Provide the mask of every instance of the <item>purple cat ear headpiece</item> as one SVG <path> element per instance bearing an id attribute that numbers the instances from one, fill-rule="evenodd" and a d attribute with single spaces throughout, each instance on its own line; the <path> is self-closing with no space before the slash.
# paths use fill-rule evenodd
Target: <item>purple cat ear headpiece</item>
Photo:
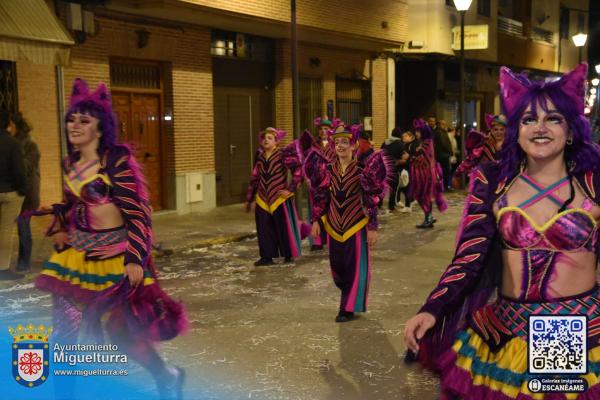
<path id="1" fill-rule="evenodd" d="M 109 116 L 112 112 L 112 105 L 110 93 L 106 85 L 102 82 L 100 82 L 95 91 L 91 92 L 86 82 L 80 78 L 76 78 L 74 82 L 72 92 L 69 103 L 70 109 L 74 109 L 79 104 L 86 102 L 90 102 L 100 106 L 103 111 Z"/>
<path id="2" fill-rule="evenodd" d="M 498 124 L 502 125 L 506 127 L 508 123 L 508 122 L 505 116 L 501 114 L 495 115 L 486 113 L 485 116 L 485 122 L 488 129 L 492 129 L 493 124 Z"/>
<path id="3" fill-rule="evenodd" d="M 277 142 L 281 141 L 286 135 L 286 131 L 279 129 L 271 127 L 268 127 L 263 131 L 259 133 L 259 139 L 262 140 L 264 136 L 264 134 L 269 133 L 273 134 Z"/>
<path id="4" fill-rule="evenodd" d="M 499 81 L 502 101 L 505 111 L 509 116 L 513 115 L 525 95 L 532 90 L 554 87 L 559 87 L 564 94 L 576 105 L 576 109 L 580 114 L 584 114 L 584 102 L 587 71 L 588 67 L 586 63 L 582 63 L 573 70 L 565 74 L 558 80 L 551 82 L 536 81 L 532 82 L 524 74 L 516 74 L 506 67 L 501 67 Z"/>

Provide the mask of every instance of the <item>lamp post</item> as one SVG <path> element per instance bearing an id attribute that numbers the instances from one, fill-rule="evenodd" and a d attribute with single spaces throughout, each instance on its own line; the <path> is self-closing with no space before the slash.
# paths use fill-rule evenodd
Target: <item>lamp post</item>
<path id="1" fill-rule="evenodd" d="M 577 34 L 572 36 L 572 40 L 575 45 L 578 49 L 578 58 L 580 64 L 582 61 L 582 49 L 585 44 L 586 44 L 587 39 L 587 35 L 581 32 Z"/>
<path id="2" fill-rule="evenodd" d="M 461 144 L 461 159 L 464 160 L 466 155 L 465 146 L 466 138 L 464 126 L 464 118 L 465 86 L 464 81 L 465 77 L 464 54 L 464 19 L 466 12 L 469 8 L 472 0 L 453 0 L 457 11 L 459 11 L 461 20 L 460 38 L 460 92 L 459 107 L 458 126 L 460 130 Z M 464 183 L 464 175 L 463 177 L 463 185 Z"/>

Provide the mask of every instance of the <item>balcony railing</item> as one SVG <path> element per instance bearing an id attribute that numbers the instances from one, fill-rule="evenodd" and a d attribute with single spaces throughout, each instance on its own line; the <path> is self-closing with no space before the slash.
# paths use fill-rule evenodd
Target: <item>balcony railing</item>
<path id="1" fill-rule="evenodd" d="M 519 21 L 499 16 L 498 19 L 498 31 L 504 33 L 520 36 L 523 36 L 523 23 Z"/>
<path id="2" fill-rule="evenodd" d="M 552 32 L 539 28 L 533 28 L 531 34 L 531 39 L 544 42 L 553 45 L 554 43 L 554 35 Z"/>

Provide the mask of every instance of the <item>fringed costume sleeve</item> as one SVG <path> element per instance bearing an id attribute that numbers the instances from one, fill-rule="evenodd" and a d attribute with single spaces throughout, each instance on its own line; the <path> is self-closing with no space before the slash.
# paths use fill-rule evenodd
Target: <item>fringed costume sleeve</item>
<path id="1" fill-rule="evenodd" d="M 496 225 L 492 208 L 496 179 L 497 165 L 489 165 L 477 167 L 471 176 L 469 193 L 465 201 L 465 206 L 458 234 L 457 248 L 452 261 L 443 274 L 439 282 L 419 311 L 431 313 L 436 319 L 436 325 L 423 339 L 420 345 L 419 360 L 428 367 L 434 367 L 436 357 L 451 345 L 457 332 L 464 320 L 465 315 L 484 305 L 491 294 L 492 285 L 484 286 L 481 282 L 488 279 L 481 279 L 483 275 L 490 276 L 491 271 L 486 271 L 491 256 L 496 233 Z"/>
<path id="2" fill-rule="evenodd" d="M 282 149 L 282 157 L 284 165 L 291 173 L 291 180 L 288 186 L 288 190 L 291 192 L 294 192 L 302 181 L 303 178 L 302 173 L 302 156 L 299 141 L 295 140 L 289 145 Z"/>
<path id="3" fill-rule="evenodd" d="M 145 189 L 135 161 L 126 149 L 118 149 L 108 162 L 107 171 L 113 185 L 112 194 L 115 204 L 119 208 L 124 219 L 128 238 L 128 244 L 125 254 L 124 264 L 134 263 L 146 268 L 150 251 L 152 237 L 150 212 L 145 194 Z"/>
<path id="4" fill-rule="evenodd" d="M 304 164 L 304 174 L 308 177 L 310 186 L 310 193 L 313 199 L 311 221 L 312 222 L 318 221 L 322 216 L 326 214 L 330 198 L 330 192 L 329 188 L 330 184 L 330 177 L 328 167 L 329 164 L 326 158 L 316 150 L 312 150 L 308 155 Z"/>
<path id="5" fill-rule="evenodd" d="M 378 222 L 377 218 L 378 212 L 378 206 L 385 196 L 388 187 L 388 183 L 391 181 L 393 172 L 393 165 L 381 149 L 371 155 L 365 162 L 361 177 L 362 198 L 362 202 L 367 214 L 369 221 L 367 225 L 367 230 L 378 230 Z"/>

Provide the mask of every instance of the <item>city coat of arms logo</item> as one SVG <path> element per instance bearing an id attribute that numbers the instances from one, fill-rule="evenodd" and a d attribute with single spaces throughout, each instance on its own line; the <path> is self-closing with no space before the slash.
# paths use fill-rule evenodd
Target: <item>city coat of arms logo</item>
<path id="1" fill-rule="evenodd" d="M 15 380 L 20 384 L 27 387 L 35 387 L 40 385 L 46 381 L 49 374 L 49 349 L 48 338 L 52 332 L 52 328 L 41 325 L 37 327 L 30 323 L 26 328 L 19 324 L 16 329 L 9 327 L 9 332 L 13 336 L 12 351 L 12 373 Z"/>

